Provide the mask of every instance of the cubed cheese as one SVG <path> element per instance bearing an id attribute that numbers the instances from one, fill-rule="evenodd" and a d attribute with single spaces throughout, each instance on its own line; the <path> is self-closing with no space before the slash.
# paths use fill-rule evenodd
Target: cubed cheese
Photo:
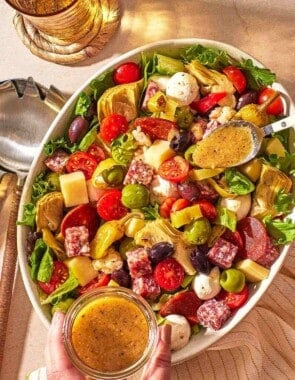
<path id="1" fill-rule="evenodd" d="M 78 256 L 67 259 L 64 262 L 69 269 L 70 269 L 72 273 L 76 278 L 81 286 L 83 286 L 98 276 L 98 271 L 94 269 L 92 265 L 92 261 L 89 257 L 83 256 Z"/>
<path id="2" fill-rule="evenodd" d="M 175 153 L 169 146 L 169 141 L 163 140 L 155 140 L 153 144 L 144 152 L 144 161 L 151 166 L 157 170 L 161 164 L 161 163 L 175 155 Z"/>
<path id="3" fill-rule="evenodd" d="M 85 204 L 89 202 L 88 194 L 87 189 L 86 182 L 84 174 L 80 171 L 70 173 L 61 175 L 60 180 L 61 191 L 63 196 L 66 207 L 70 207 L 75 206 L 81 204 Z"/>

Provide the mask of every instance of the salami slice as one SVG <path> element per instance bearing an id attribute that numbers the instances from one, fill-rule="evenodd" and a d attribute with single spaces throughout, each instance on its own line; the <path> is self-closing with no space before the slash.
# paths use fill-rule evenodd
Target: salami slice
<path id="1" fill-rule="evenodd" d="M 146 248 L 138 248 L 137 250 L 126 252 L 128 266 L 129 268 L 130 274 L 133 279 L 144 276 L 152 274 L 152 270 L 151 263 L 149 259 L 148 252 Z"/>
<path id="2" fill-rule="evenodd" d="M 220 237 L 219 237 L 213 246 L 209 251 L 207 255 L 208 258 L 211 263 L 223 269 L 226 269 L 231 267 L 234 259 L 238 251 L 238 247 L 230 242 Z"/>
<path id="3" fill-rule="evenodd" d="M 87 228 L 83 224 L 82 226 L 78 226 L 70 227 L 65 230 L 65 245 L 67 256 L 70 257 L 82 255 L 89 255 L 90 250 L 89 243 L 89 233 Z"/>
<path id="4" fill-rule="evenodd" d="M 160 294 L 161 290 L 159 286 L 156 282 L 152 275 L 146 275 L 148 276 L 144 276 L 133 279 L 132 284 L 132 290 L 136 293 L 142 296 L 143 298 L 152 300 L 157 298 Z"/>
<path id="5" fill-rule="evenodd" d="M 278 257 L 280 254 L 279 248 L 273 244 L 272 240 L 269 237 L 267 248 L 265 254 L 256 262 L 263 266 L 269 268 L 274 262 Z"/>
<path id="6" fill-rule="evenodd" d="M 199 323 L 205 327 L 210 328 L 214 330 L 219 330 L 230 316 L 231 314 L 231 310 L 227 305 L 225 301 L 218 301 L 214 299 L 206 301 L 198 308 L 197 314 L 199 321 Z"/>
<path id="7" fill-rule="evenodd" d="M 260 262 L 267 255 L 267 251 L 269 243 L 269 238 L 266 230 L 264 225 L 261 221 L 254 217 L 246 217 L 238 222 L 237 228 L 241 236 L 243 242 L 243 246 L 242 253 L 243 258 L 248 258 L 256 262 Z"/>

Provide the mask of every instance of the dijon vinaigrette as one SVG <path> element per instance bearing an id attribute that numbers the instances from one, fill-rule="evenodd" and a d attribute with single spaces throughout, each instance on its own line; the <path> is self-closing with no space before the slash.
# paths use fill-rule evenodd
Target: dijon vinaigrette
<path id="1" fill-rule="evenodd" d="M 78 314 L 73 325 L 72 332 L 72 343 L 77 355 L 85 364 L 94 369 L 101 371 L 118 371 L 128 367 L 133 364 L 142 356 L 148 341 L 148 323 L 143 313 L 132 301 L 120 298 L 114 295 L 107 295 L 92 302 L 84 307 Z"/>

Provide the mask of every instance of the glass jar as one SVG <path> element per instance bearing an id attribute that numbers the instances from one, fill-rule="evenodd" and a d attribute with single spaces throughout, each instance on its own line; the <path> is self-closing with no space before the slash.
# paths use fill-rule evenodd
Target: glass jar
<path id="1" fill-rule="evenodd" d="M 78 298 L 69 308 L 66 315 L 63 328 L 64 344 L 69 357 L 75 367 L 82 373 L 93 379 L 120 379 L 128 377 L 141 369 L 151 356 L 157 344 L 157 323 L 155 315 L 149 304 L 140 296 L 129 289 L 121 287 L 109 287 L 105 286 L 91 291 Z"/>

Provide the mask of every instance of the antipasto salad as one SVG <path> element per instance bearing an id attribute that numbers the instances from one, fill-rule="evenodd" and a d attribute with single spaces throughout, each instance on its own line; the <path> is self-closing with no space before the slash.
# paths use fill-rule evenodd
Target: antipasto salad
<path id="1" fill-rule="evenodd" d="M 239 167 L 216 167 L 205 160 L 201 166 L 197 166 L 196 146 L 214 130 L 230 120 L 247 120 L 261 127 L 284 116 L 284 97 L 271 87 L 276 77 L 269 69 L 256 67 L 250 59 L 235 60 L 224 51 L 199 45 L 195 45 L 179 51 L 177 56 L 155 52 L 142 53 L 140 62 L 127 61 L 107 71 L 91 82 L 88 92 L 82 92 L 77 100 L 73 114 L 63 135 L 45 144 L 44 170 L 38 174 L 32 187 L 31 202 L 25 205 L 22 224 L 31 227 L 27 239 L 27 252 L 31 276 L 40 291 L 40 303 L 52 305 L 52 313 L 58 309 L 66 310 L 73 301 L 82 294 L 100 286 L 121 286 L 130 288 L 148 301 L 157 315 L 159 323 L 170 323 L 181 332 L 172 344 L 172 349 L 179 349 L 187 343 L 191 336 L 204 328 L 218 330 L 241 307 L 247 302 L 250 285 L 267 279 L 271 266 L 280 254 L 280 247 L 295 239 L 295 224 L 288 216 L 293 208 L 292 181 L 295 165 L 294 155 L 289 152 L 289 130 L 265 137 L 259 154 L 253 159 Z"/>

